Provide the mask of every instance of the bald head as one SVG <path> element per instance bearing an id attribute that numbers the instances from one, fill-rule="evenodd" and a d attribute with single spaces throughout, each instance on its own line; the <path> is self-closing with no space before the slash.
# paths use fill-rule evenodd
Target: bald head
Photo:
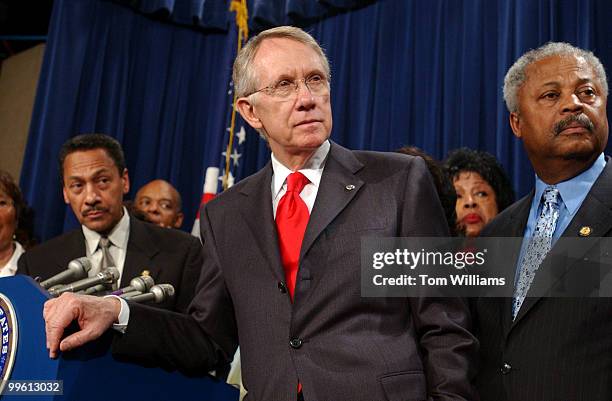
<path id="1" fill-rule="evenodd" d="M 147 220 L 162 227 L 167 227 L 180 228 L 183 221 L 183 214 L 181 210 L 181 198 L 179 193 L 171 184 L 164 180 L 159 179 L 151 181 L 139 189 L 136 195 L 134 206 L 136 209 L 145 215 Z"/>

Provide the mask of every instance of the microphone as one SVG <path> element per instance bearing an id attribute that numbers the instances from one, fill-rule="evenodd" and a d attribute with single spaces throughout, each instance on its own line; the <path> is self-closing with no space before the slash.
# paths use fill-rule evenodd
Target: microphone
<path id="1" fill-rule="evenodd" d="M 49 290 L 49 292 L 52 296 L 56 297 L 65 292 L 75 292 L 95 286 L 99 284 L 104 284 L 111 285 L 119 279 L 119 270 L 115 267 L 108 267 L 108 268 L 100 272 L 94 277 L 79 280 L 56 289 Z"/>
<path id="2" fill-rule="evenodd" d="M 173 297 L 175 293 L 174 287 L 170 284 L 159 284 L 151 287 L 150 291 L 148 293 L 137 295 L 127 298 L 128 301 L 136 302 L 137 303 L 154 301 L 156 303 L 160 303 L 168 299 Z"/>
<path id="3" fill-rule="evenodd" d="M 141 275 L 143 276 L 133 278 L 130 282 L 130 285 L 112 292 L 111 295 L 115 295 L 119 296 L 134 292 L 144 293 L 148 292 L 151 287 L 155 284 L 153 278 L 147 275 Z"/>
<path id="4" fill-rule="evenodd" d="M 139 291 L 132 291 L 128 292 L 118 295 L 119 297 L 124 299 L 128 299 L 134 296 L 143 294 L 143 292 Z"/>
<path id="5" fill-rule="evenodd" d="M 108 290 L 110 288 L 106 285 L 104 284 L 99 284 L 81 291 L 78 292 L 81 293 L 85 295 L 94 295 L 100 292 Z"/>
<path id="6" fill-rule="evenodd" d="M 48 279 L 41 282 L 40 284 L 44 289 L 48 289 L 54 285 L 66 283 L 66 282 L 80 279 L 86 277 L 88 272 L 92 267 L 91 261 L 86 257 L 80 257 L 69 262 L 67 269 L 55 275 Z"/>

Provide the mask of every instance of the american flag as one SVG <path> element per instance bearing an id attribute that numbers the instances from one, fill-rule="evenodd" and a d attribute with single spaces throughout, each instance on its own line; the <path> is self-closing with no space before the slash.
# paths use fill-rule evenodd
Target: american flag
<path id="1" fill-rule="evenodd" d="M 229 103 L 227 120 L 228 124 L 224 134 L 223 149 L 217 166 L 208 166 L 206 170 L 201 199 L 200 207 L 215 197 L 219 189 L 224 190 L 229 188 L 241 177 L 237 177 L 239 171 L 240 158 L 243 152 L 246 135 L 244 123 L 235 108 L 236 99 L 232 80 L 230 76 L 227 93 L 227 99 Z M 229 10 L 236 13 L 234 27 L 237 31 L 238 45 L 237 52 L 246 42 L 249 34 L 248 23 L 248 12 L 246 0 L 231 0 Z M 199 209 L 192 228 L 192 235 L 200 237 L 200 214 Z"/>
<path id="2" fill-rule="evenodd" d="M 240 175 L 242 169 L 239 169 L 240 163 L 244 148 L 244 143 L 246 139 L 246 132 L 243 120 L 233 108 L 234 102 L 233 82 L 228 84 L 227 98 L 230 103 L 228 119 L 228 125 L 225 130 L 224 139 L 224 149 L 220 152 L 218 165 L 206 167 L 206 170 L 200 203 L 200 207 L 215 197 L 217 193 L 231 187 L 236 182 L 241 178 Z M 200 237 L 200 213 L 199 209 L 191 231 L 194 236 Z"/>

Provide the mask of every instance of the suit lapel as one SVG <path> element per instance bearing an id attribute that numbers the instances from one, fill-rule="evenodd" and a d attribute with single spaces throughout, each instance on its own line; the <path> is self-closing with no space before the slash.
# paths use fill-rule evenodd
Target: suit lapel
<path id="1" fill-rule="evenodd" d="M 562 235 L 562 238 L 578 237 L 580 229 L 585 226 L 591 228 L 590 238 L 602 237 L 612 229 L 612 163 L 607 163 L 606 167 L 596 181 L 574 217 Z M 567 248 L 563 243 L 559 243 L 554 246 L 544 260 L 541 267 L 538 271 L 514 323 L 515 324 L 540 300 L 542 296 L 533 296 L 529 294 L 544 294 L 562 280 L 571 270 L 579 267 L 583 255 L 597 243 L 593 240 L 572 242 L 572 258 L 567 258 Z"/>
<path id="2" fill-rule="evenodd" d="M 505 222 L 495 229 L 495 233 L 503 233 L 504 237 L 521 238 L 524 236 L 524 230 L 527 223 L 534 193 L 533 189 L 528 195 L 521 199 L 515 209 L 510 216 Z M 507 297 L 497 304 L 501 309 L 499 312 L 502 318 L 503 332 L 507 336 L 512 326 L 512 297 Z M 521 242 L 517 241 L 517 247 L 514 253 L 514 259 L 509 266 L 518 266 L 518 260 L 520 252 Z"/>
<path id="3" fill-rule="evenodd" d="M 156 279 L 158 271 L 154 271 L 151 262 L 153 258 L 159 251 L 152 241 L 144 223 L 130 216 L 130 231 L 123 270 L 121 277 L 120 287 L 128 285 L 132 278 L 140 276 L 143 270 L 149 270 L 152 277 Z"/>
<path id="4" fill-rule="evenodd" d="M 312 246 L 317 238 L 323 231 L 354 197 L 364 183 L 353 174 L 363 167 L 350 151 L 331 142 L 330 152 L 328 156 L 315 203 L 305 233 L 300 254 L 300 262 Z M 245 197 L 244 202 L 239 208 L 245 222 L 263 254 L 272 273 L 280 282 L 285 280 L 278 244 L 278 236 L 275 225 L 272 207 L 271 188 L 272 171 L 271 162 L 258 172 L 252 178 L 240 191 Z"/>
<path id="5" fill-rule="evenodd" d="M 606 166 L 594 184 L 577 213 L 563 234 L 563 237 L 577 237 L 581 228 L 585 226 L 591 227 L 590 237 L 594 238 L 606 235 L 612 228 L 612 164 L 608 161 Z"/>
<path id="6" fill-rule="evenodd" d="M 55 258 L 55 264 L 59 267 L 58 271 L 62 271 L 66 269 L 69 262 L 80 257 L 86 256 L 87 254 L 85 239 L 81 228 L 74 230 L 67 234 L 66 242 L 64 248 L 66 253 L 59 253 L 57 258 Z"/>
<path id="7" fill-rule="evenodd" d="M 522 238 L 524 234 L 524 230 L 528 219 L 533 196 L 534 196 L 534 189 L 527 195 L 519 200 L 510 215 L 505 219 L 494 225 L 494 231 L 488 232 L 485 227 L 485 231 L 484 236 L 489 237 L 513 237 Z M 518 260 L 518 255 L 515 256 Z"/>
<path id="8" fill-rule="evenodd" d="M 251 231 L 251 235 L 259 246 L 258 246 L 267 262 L 266 264 L 270 269 L 275 278 L 279 281 L 285 282 L 285 277 L 278 246 L 278 237 L 275 224 L 272 206 L 271 183 L 273 170 L 270 161 L 263 169 L 256 173 L 239 192 L 244 196 L 244 200 L 239 208 L 240 212 L 243 216 L 243 220 Z"/>
<path id="9" fill-rule="evenodd" d="M 322 232 L 358 193 L 364 182 L 354 175 L 364 166 L 355 157 L 351 151 L 332 143 L 323 173 L 316 199 L 306 230 L 302 244 L 300 255 L 300 262 Z"/>

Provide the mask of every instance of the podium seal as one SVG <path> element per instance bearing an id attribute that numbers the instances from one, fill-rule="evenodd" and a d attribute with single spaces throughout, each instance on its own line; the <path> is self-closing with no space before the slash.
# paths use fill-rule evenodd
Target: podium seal
<path id="1" fill-rule="evenodd" d="M 15 360 L 18 340 L 18 328 L 15 310 L 11 302 L 4 294 L 0 293 L 0 331 L 1 335 L 0 346 L 0 395 L 10 377 Z"/>

